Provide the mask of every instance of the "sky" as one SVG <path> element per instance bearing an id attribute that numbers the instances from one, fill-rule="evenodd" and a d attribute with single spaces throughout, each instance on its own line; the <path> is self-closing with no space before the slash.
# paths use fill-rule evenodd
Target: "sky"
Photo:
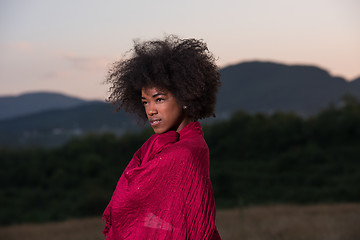
<path id="1" fill-rule="evenodd" d="M 62 0 L 0 0 L 0 96 L 10 96 L 28 92 L 45 91 L 58 92 L 77 97 L 104 100 L 108 95 L 108 86 L 103 83 L 110 65 L 121 58 L 133 45 L 133 41 L 138 39 L 142 41 L 162 38 L 167 34 L 174 34 L 182 38 L 194 38 L 203 39 L 217 59 L 219 68 L 246 61 L 272 61 L 285 64 L 295 64 L 312 65 L 322 68 L 334 76 L 340 76 L 350 81 L 360 76 L 360 0 L 253 0 L 249 1 L 231 0 L 184 0 L 180 1 L 166 0 Z"/>

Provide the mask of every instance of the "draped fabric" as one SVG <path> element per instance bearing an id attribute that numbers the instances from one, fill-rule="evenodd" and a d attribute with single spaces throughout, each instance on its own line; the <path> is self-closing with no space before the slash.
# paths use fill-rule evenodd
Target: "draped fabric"
<path id="1" fill-rule="evenodd" d="M 192 122 L 183 128 L 179 133 L 172 131 L 161 134 L 155 134 L 147 140 L 144 144 L 134 155 L 118 182 L 110 202 L 104 212 L 103 217 L 106 222 L 104 233 L 108 240 L 115 240 L 132 239 L 136 240 L 153 239 L 174 239 L 217 240 L 221 239 L 216 228 L 215 220 L 215 203 L 209 173 L 209 153 L 207 145 L 203 137 L 203 133 L 199 122 Z"/>

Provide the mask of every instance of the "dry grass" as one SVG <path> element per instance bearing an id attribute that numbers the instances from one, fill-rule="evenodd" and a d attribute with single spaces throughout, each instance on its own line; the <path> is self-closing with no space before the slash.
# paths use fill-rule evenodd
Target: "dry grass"
<path id="1" fill-rule="evenodd" d="M 305 206 L 283 205 L 276 206 L 254 207 L 232 210 L 224 210 L 218 212 L 218 227 L 223 240 L 237 239 L 248 240 L 283 240 L 287 239 L 292 240 L 353 240 L 360 239 L 360 204 L 338 204 L 336 205 L 319 205 Z"/>
<path id="2" fill-rule="evenodd" d="M 294 240 L 351 240 L 360 239 L 360 204 L 337 204 L 332 205 L 295 206 L 291 205 L 267 206 L 228 210 L 218 210 L 217 215 L 218 228 L 223 240 L 281 240 L 285 239 Z M 63 240 L 87 240 L 104 239 L 101 232 L 104 225 L 100 218 L 93 218 L 74 220 L 70 220 L 63 222 L 39 224 L 28 224 L 0 227 L 0 239 L 9 240 L 17 239 L 28 240 L 42 239 Z"/>
<path id="3" fill-rule="evenodd" d="M 104 225 L 101 220 L 101 217 L 97 218 L 92 218 L 80 219 L 68 220 L 63 222 L 59 222 L 39 224 L 25 224 L 2 227 L 0 227 L 0 239 L 3 240 L 47 240 L 89 240 L 104 239 L 102 234 L 102 230 Z"/>

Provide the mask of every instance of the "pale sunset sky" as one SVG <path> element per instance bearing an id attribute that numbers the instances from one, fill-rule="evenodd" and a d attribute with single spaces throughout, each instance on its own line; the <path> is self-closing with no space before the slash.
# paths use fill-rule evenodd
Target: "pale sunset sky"
<path id="1" fill-rule="evenodd" d="M 217 64 L 221 67 L 252 60 L 271 61 L 287 64 L 297 64 L 314 65 L 324 69 L 334 76 L 340 76 L 350 81 L 360 76 L 360 0 L 221 0 L 184 0 L 180 1 L 164 0 L 102 0 L 0 0 L 0 96 L 18 95 L 26 92 L 45 91 L 58 92 L 87 99 L 106 99 L 108 86 L 102 84 L 111 63 L 118 59 L 133 46 L 133 39 L 148 40 L 162 38 L 166 34 L 175 34 L 182 38 L 199 38 L 205 41 L 209 48 L 218 59 Z"/>

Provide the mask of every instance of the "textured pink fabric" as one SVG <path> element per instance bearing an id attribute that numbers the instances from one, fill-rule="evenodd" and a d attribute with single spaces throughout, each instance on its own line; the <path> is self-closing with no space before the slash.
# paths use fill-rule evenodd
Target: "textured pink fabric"
<path id="1" fill-rule="evenodd" d="M 106 222 L 104 232 L 108 240 L 135 239 L 183 239 L 206 240 L 217 240 L 221 239 L 216 228 L 215 219 L 215 206 L 212 188 L 209 175 L 209 153 L 207 145 L 203 137 L 203 133 L 199 122 L 191 122 L 179 132 L 171 131 L 161 134 L 156 134 L 149 138 L 135 154 L 119 180 L 110 202 L 105 211 L 103 217 Z"/>

